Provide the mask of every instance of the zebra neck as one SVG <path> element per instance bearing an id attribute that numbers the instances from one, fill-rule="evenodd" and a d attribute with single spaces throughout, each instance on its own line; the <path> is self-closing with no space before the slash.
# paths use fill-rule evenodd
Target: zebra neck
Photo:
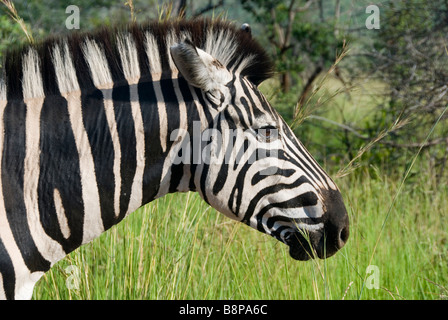
<path id="1" fill-rule="evenodd" d="M 194 136 L 202 129 L 206 121 L 201 92 L 189 86 L 183 78 L 166 79 L 156 81 L 140 81 L 139 86 L 139 98 L 145 134 L 145 168 L 143 178 L 143 204 L 147 203 L 168 193 L 194 191 L 196 190 L 194 179 L 196 168 L 192 152 Z"/>

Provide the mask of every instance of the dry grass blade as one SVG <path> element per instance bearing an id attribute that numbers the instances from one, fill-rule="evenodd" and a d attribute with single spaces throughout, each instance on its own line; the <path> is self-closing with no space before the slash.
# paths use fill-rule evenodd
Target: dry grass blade
<path id="1" fill-rule="evenodd" d="M 34 41 L 31 31 L 29 30 L 24 21 L 19 15 L 16 9 L 12 0 L 0 0 L 1 3 L 5 5 L 11 18 L 17 23 L 18 23 L 22 30 L 26 36 L 29 42 L 29 43 L 33 43 Z"/>
<path id="2" fill-rule="evenodd" d="M 350 51 L 346 42 L 344 41 L 341 52 L 338 55 L 337 53 L 335 61 L 333 64 L 315 87 L 310 95 L 303 104 L 299 101 L 296 106 L 294 113 L 294 118 L 291 126 L 296 126 L 300 124 L 316 110 L 330 100 L 341 93 L 345 92 L 353 88 L 341 88 L 334 91 L 329 97 L 324 94 L 320 95 L 316 102 L 312 100 L 317 96 L 324 86 L 329 77 L 335 70 L 337 66 L 344 58 Z"/>
<path id="3" fill-rule="evenodd" d="M 131 20 L 133 22 L 137 21 L 136 20 L 135 11 L 133 0 L 128 0 L 125 4 L 125 6 L 128 6 L 130 10 Z"/>
<path id="4" fill-rule="evenodd" d="M 399 116 L 394 123 L 388 128 L 382 131 L 374 138 L 361 148 L 358 152 L 356 156 L 352 158 L 348 164 L 343 168 L 339 170 L 335 177 L 336 178 L 340 178 L 346 176 L 360 166 L 357 162 L 362 156 L 366 152 L 368 151 L 376 144 L 389 134 L 393 132 L 398 130 L 407 124 L 410 121 L 407 119 L 402 119 L 401 120 Z"/>

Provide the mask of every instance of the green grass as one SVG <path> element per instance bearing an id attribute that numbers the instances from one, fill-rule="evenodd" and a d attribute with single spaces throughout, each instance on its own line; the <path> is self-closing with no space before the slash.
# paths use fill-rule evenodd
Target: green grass
<path id="1" fill-rule="evenodd" d="M 91 243 L 80 248 L 55 265 L 37 284 L 33 298 L 38 299 L 446 299 L 448 295 L 448 252 L 447 225 L 448 189 L 446 185 L 436 185 L 430 176 L 411 176 L 395 202 L 381 234 L 381 228 L 399 184 L 396 179 L 379 175 L 372 176 L 366 170 L 337 180 L 345 199 L 351 222 L 350 238 L 346 246 L 336 255 L 326 260 L 299 262 L 290 258 L 287 247 L 274 239 L 239 223 L 233 222 L 205 204 L 196 193 L 172 194 L 151 203 L 133 214 Z M 369 264 L 377 266 L 379 289 L 369 288 L 370 278 L 365 274 Z M 68 289 L 66 283 L 73 284 L 73 272 L 66 268 L 72 265 L 79 271 L 78 288 Z M 379 236 L 378 247 L 374 248 Z"/>

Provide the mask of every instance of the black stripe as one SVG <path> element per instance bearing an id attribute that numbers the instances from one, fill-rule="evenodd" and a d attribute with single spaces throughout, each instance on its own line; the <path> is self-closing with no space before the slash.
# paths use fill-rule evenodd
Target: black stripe
<path id="1" fill-rule="evenodd" d="M 263 215 L 268 211 L 273 208 L 279 208 L 283 209 L 294 208 L 299 208 L 309 206 L 313 206 L 317 204 L 318 199 L 315 193 L 309 191 L 293 198 L 282 202 L 272 203 L 269 204 L 260 210 L 257 214 L 257 229 L 262 232 L 266 232 L 263 226 Z M 294 219 L 282 216 L 275 216 L 268 219 L 266 226 L 271 229 L 276 221 L 281 221 L 292 222 Z"/>
<path id="2" fill-rule="evenodd" d="M 290 155 L 286 158 L 285 156 L 285 161 L 290 163 L 295 167 L 299 168 L 309 179 L 313 184 L 318 185 L 317 181 L 320 181 L 320 178 L 305 162 L 301 161 L 300 156 L 301 155 L 297 154 L 286 145 L 286 148 L 288 148 L 288 150 L 284 151 L 285 150 L 279 150 L 279 155 L 289 154 Z"/>
<path id="3" fill-rule="evenodd" d="M 163 95 L 164 103 L 167 115 L 167 123 L 161 125 L 166 125 L 168 134 L 166 144 L 167 148 L 166 150 L 166 154 L 169 154 L 169 150 L 174 142 L 175 141 L 170 141 L 170 133 L 179 128 L 180 124 L 180 116 L 179 103 L 177 99 L 172 79 L 166 79 L 160 81 L 161 90 Z"/>
<path id="4" fill-rule="evenodd" d="M 59 88 L 57 84 L 55 70 L 54 65 L 52 59 L 52 52 L 53 48 L 43 46 L 38 48 L 38 58 L 40 59 L 41 67 L 40 69 L 42 78 L 44 92 L 44 96 L 56 95 L 60 94 Z M 65 50 L 60 50 L 63 51 Z"/>
<path id="5" fill-rule="evenodd" d="M 285 146 L 288 150 L 291 156 L 292 155 L 287 161 L 294 164 L 295 166 L 300 168 L 317 186 L 318 182 L 322 182 L 322 176 L 317 172 L 316 171 L 314 165 L 313 165 L 315 161 L 313 159 L 309 159 L 303 152 L 302 150 L 299 150 L 299 154 L 295 152 L 291 147 L 290 149 L 288 145 L 286 142 Z M 304 161 L 303 161 L 302 157 L 308 160 L 309 165 Z"/>
<path id="6" fill-rule="evenodd" d="M 244 156 L 249 148 L 249 140 L 244 140 L 244 141 L 237 153 L 234 164 L 233 169 L 236 170 L 236 169 L 242 160 Z M 251 164 L 255 162 L 258 158 L 259 153 L 259 149 L 255 149 L 250 155 L 247 160 L 248 163 Z M 268 154 L 265 151 L 264 154 Z"/>
<path id="7" fill-rule="evenodd" d="M 169 193 L 173 193 L 177 191 L 179 185 L 182 179 L 184 171 L 184 166 L 181 162 L 181 164 L 178 164 L 172 165 L 171 170 L 171 176 L 169 188 Z"/>
<path id="8" fill-rule="evenodd" d="M 251 115 L 251 116 L 248 117 L 250 122 L 250 127 L 252 127 L 254 122 L 255 116 L 252 110 L 254 110 L 254 108 L 250 108 L 248 100 L 247 101 L 246 97 L 242 96 L 241 98 L 240 96 L 240 102 L 246 110 L 247 113 Z M 237 115 L 241 118 L 239 119 L 243 118 L 240 110 Z M 244 124 L 244 119 L 243 122 Z M 236 109 L 238 109 L 237 107 Z"/>
<path id="9" fill-rule="evenodd" d="M 243 190 L 247 172 L 253 163 L 255 159 L 259 160 L 263 159 L 259 156 L 269 157 L 269 152 L 261 152 L 257 148 L 248 158 L 246 162 L 242 167 L 240 171 L 237 176 L 235 185 L 230 195 L 228 205 L 232 210 L 234 203 L 235 199 L 235 195 L 237 192 L 236 203 L 236 210 L 234 213 L 237 217 L 239 214 L 239 210 L 241 203 L 243 195 Z M 276 154 L 279 160 L 285 160 L 285 157 L 282 151 L 283 150 L 279 150 L 278 154 Z M 268 168 L 277 174 L 277 172 L 282 173 L 281 169 L 277 167 Z M 248 146 L 244 144 L 240 150 L 240 153 Z"/>
<path id="10" fill-rule="evenodd" d="M 235 185 L 233 188 L 229 198 L 228 203 L 229 208 L 238 218 L 239 214 L 239 208 L 240 208 L 243 195 L 244 185 L 246 180 L 246 176 L 247 172 L 251 166 L 250 164 L 246 163 L 247 164 L 243 165 L 237 176 L 235 183 Z M 237 210 L 233 211 L 232 211 L 234 206 L 235 206 Z M 236 205 L 233 204 L 236 199 Z M 235 198 L 235 194 L 237 194 L 237 196 L 235 200 Z M 244 221 L 244 217 L 243 220 L 241 221 Z"/>
<path id="11" fill-rule="evenodd" d="M 247 99 L 249 99 L 250 104 L 252 107 L 255 119 L 256 118 L 260 116 L 263 115 L 263 112 L 259 110 L 257 105 L 253 99 L 247 84 L 251 84 L 243 79 L 241 82 L 240 80 L 241 87 L 243 88 L 244 94 Z M 272 115 L 272 110 L 270 110 L 269 106 L 261 101 L 260 102 L 261 105 L 265 111 Z M 257 90 L 252 87 L 251 86 L 252 90 L 251 91 L 255 93 L 258 98 L 259 98 L 258 90 Z"/>
<path id="12" fill-rule="evenodd" d="M 7 300 L 11 300 L 14 299 L 15 291 L 15 284 L 16 280 L 13 263 L 0 237 L 0 273 L 2 277 L 3 287 L 5 294 Z"/>
<path id="13" fill-rule="evenodd" d="M 303 155 L 306 157 L 311 164 L 312 166 L 321 178 L 320 181 L 324 183 L 322 184 L 329 186 L 327 181 L 332 179 L 325 173 L 325 172 L 320 165 L 313 157 L 308 151 L 302 144 L 299 144 L 301 150 Z"/>
<path id="14" fill-rule="evenodd" d="M 240 97 L 240 101 L 243 106 L 243 110 L 237 106 L 240 104 L 236 102 L 237 98 L 236 88 L 235 87 L 236 77 L 234 76 L 231 82 L 229 82 L 226 86 L 229 88 L 230 92 L 229 94 L 232 96 L 232 102 L 225 110 L 226 118 L 234 122 L 233 118 L 229 115 L 228 108 L 233 107 L 233 108 L 238 116 L 239 122 L 239 129 L 245 129 L 251 127 L 253 124 L 255 117 L 245 97 Z M 249 123 L 246 122 L 243 112 L 246 113 Z"/>
<path id="15" fill-rule="evenodd" d="M 291 229 L 291 226 L 280 226 L 275 230 L 271 231 L 271 235 L 279 241 L 284 242 L 284 239 L 287 239 L 290 234 L 295 232 L 293 231 L 295 230 Z M 281 233 L 288 228 L 289 230 L 290 231 L 286 232 L 282 240 Z"/>
<path id="16" fill-rule="evenodd" d="M 148 59 L 146 52 L 145 43 L 145 35 L 142 31 L 137 24 L 132 24 L 134 25 L 129 26 L 129 31 L 134 39 L 134 41 L 139 63 L 139 69 L 141 73 L 142 77 L 151 77 L 151 74 Z"/>
<path id="17" fill-rule="evenodd" d="M 199 103 L 202 107 L 202 109 L 207 120 L 207 125 L 206 127 L 212 128 L 214 120 L 212 115 L 210 112 L 209 108 L 207 107 L 207 103 L 204 98 L 203 93 L 199 88 L 193 88 L 199 101 Z"/>
<path id="18" fill-rule="evenodd" d="M 204 159 L 202 156 L 202 152 L 206 146 L 211 142 L 207 141 L 202 141 L 201 137 L 201 147 L 200 145 L 201 155 L 200 162 L 201 164 L 200 169 L 199 188 L 201 192 L 203 198 L 205 202 L 209 204 L 209 203 L 206 191 L 208 187 L 206 183 L 210 165 L 209 164 L 210 159 Z M 203 93 L 199 88 L 194 87 L 195 93 L 199 101 L 199 103 L 202 107 L 203 112 L 206 119 L 206 123 L 205 128 L 209 128 L 209 129 L 213 128 L 214 123 L 214 119 L 212 114 L 207 106 L 207 103 L 204 98 Z"/>
<path id="19" fill-rule="evenodd" d="M 221 191 L 224 186 L 227 179 L 229 169 L 229 165 L 228 160 L 233 150 L 236 139 L 236 136 L 233 134 L 230 137 L 230 133 L 234 133 L 235 133 L 234 129 L 236 128 L 229 114 L 227 108 L 224 111 L 224 117 L 226 117 L 229 128 L 228 132 L 229 134 L 227 144 L 227 146 L 225 146 L 226 141 L 224 141 L 222 126 L 223 118 L 222 114 L 219 115 L 217 125 L 217 131 L 221 133 L 222 141 L 213 141 L 219 145 L 220 149 L 216 150 L 216 154 L 220 155 L 224 152 L 221 165 L 212 188 L 213 195 L 217 195 Z"/>
<path id="20" fill-rule="evenodd" d="M 116 223 L 122 220 L 127 212 L 137 165 L 136 144 L 136 138 L 135 127 L 130 100 L 130 86 L 124 82 L 123 83 L 114 85 L 112 96 L 117 128 L 121 151 L 121 164 L 120 168 L 121 178 L 120 208 L 120 212 Z"/>
<path id="21" fill-rule="evenodd" d="M 295 170 L 291 169 L 286 169 L 269 167 L 262 171 L 258 172 L 253 176 L 251 180 L 251 184 L 254 185 L 258 183 L 262 180 L 272 175 L 270 172 L 275 172 L 275 175 L 279 175 L 285 177 L 289 177 L 295 173 Z"/>
<path id="22" fill-rule="evenodd" d="M 213 187 L 213 192 L 215 195 L 222 190 L 227 179 L 228 173 L 230 166 L 229 160 L 236 148 L 237 136 L 241 132 L 242 128 L 238 128 L 235 124 L 228 110 L 226 108 L 223 113 L 227 123 L 228 127 L 227 145 L 225 146 L 226 141 L 222 141 L 222 147 L 223 149 L 219 151 L 224 153 L 224 158 L 219 171 Z M 235 157 L 235 161 L 233 164 L 233 170 L 236 170 L 243 156 L 248 149 L 249 145 L 249 140 L 244 140 L 240 148 Z M 218 131 L 222 133 L 222 121 L 220 116 L 217 126 Z M 252 154 L 250 160 L 254 160 L 255 159 Z M 241 117 L 239 121 L 243 121 Z"/>
<path id="23" fill-rule="evenodd" d="M 270 217 L 267 222 L 266 226 L 270 229 L 273 227 L 276 222 L 285 222 L 289 223 L 293 222 L 294 224 L 303 223 L 309 225 L 315 225 L 323 222 L 325 220 L 321 217 L 313 218 L 309 217 L 303 218 L 292 218 L 284 216 L 273 216 L 275 217 Z M 284 206 L 286 205 L 282 203 L 281 203 L 280 202 L 279 208 L 289 208 Z M 301 201 L 301 199 L 292 199 L 292 202 L 297 201 Z M 261 221 L 262 217 L 260 217 L 259 222 L 261 225 Z M 272 206 L 277 208 L 277 205 Z M 269 209 L 273 207 L 268 208 Z"/>
<path id="24" fill-rule="evenodd" d="M 80 88 L 85 89 L 81 91 L 89 90 L 95 87 L 90 73 L 90 69 L 88 64 L 84 57 L 80 43 L 84 41 L 79 34 L 75 33 L 74 32 L 73 37 L 67 37 L 67 42 L 69 49 L 70 54 L 73 64 L 75 67 L 78 82 Z M 70 59 L 70 57 L 64 57 L 64 59 Z M 65 50 L 60 50 L 64 54 Z M 60 47 L 63 48 L 63 46 Z"/>
<path id="25" fill-rule="evenodd" d="M 304 146 L 300 143 L 291 130 L 283 120 L 283 127 L 285 128 L 286 134 L 289 139 L 294 146 L 299 150 L 299 155 L 291 148 L 286 144 L 286 148 L 288 148 L 291 153 L 300 161 L 301 157 L 305 158 L 309 162 L 311 167 L 303 163 L 303 165 L 307 167 L 309 171 L 316 179 L 316 180 L 328 185 L 326 181 L 329 177 L 325 174 L 323 170 L 313 157 L 309 153 Z"/>
<path id="26" fill-rule="evenodd" d="M 147 79 L 141 78 L 138 85 L 138 91 L 145 137 L 145 167 L 143 177 L 143 203 L 147 203 L 153 200 L 157 194 L 159 189 L 163 166 L 162 147 L 160 143 L 160 133 L 159 118 L 156 95 L 154 89 L 154 83 L 151 82 L 151 79 Z"/>
<path id="27" fill-rule="evenodd" d="M 26 135 L 25 131 L 26 125 L 26 106 L 24 102 L 20 101 L 9 101 L 6 106 L 4 112 L 4 142 L 1 172 L 2 176 L 3 199 L 4 201 L 6 214 L 12 233 L 26 265 L 31 272 L 42 271 L 47 271 L 50 267 L 50 262 L 44 259 L 38 250 L 32 237 L 31 236 L 28 224 L 23 192 L 24 180 L 24 161 L 26 153 Z"/>
<path id="28" fill-rule="evenodd" d="M 114 150 L 111 136 L 104 108 L 103 99 L 103 95 L 100 90 L 94 89 L 89 92 L 82 91 L 81 97 L 82 103 L 82 113 L 84 125 L 90 145 L 94 163 L 95 173 L 98 189 L 100 201 L 101 213 L 103 224 L 105 230 L 109 229 L 115 222 L 114 203 L 114 191 L 115 181 L 113 169 L 114 161 Z"/>
<path id="29" fill-rule="evenodd" d="M 166 124 L 161 124 L 167 126 L 166 149 L 164 156 L 166 157 L 170 156 L 170 151 L 175 141 L 171 141 L 170 133 L 179 128 L 180 124 L 180 115 L 179 102 L 177 99 L 173 81 L 178 81 L 175 79 L 164 79 L 160 81 L 160 83 L 162 92 L 167 116 L 167 120 Z M 182 178 L 183 174 L 183 163 L 182 163 L 172 165 L 171 170 L 171 177 L 169 185 L 169 192 L 175 192 Z"/>
<path id="30" fill-rule="evenodd" d="M 296 188 L 305 183 L 309 182 L 305 176 L 301 176 L 301 177 L 292 183 L 287 184 L 279 183 L 274 185 L 268 186 L 260 190 L 257 194 L 253 196 L 247 209 L 244 216 L 243 221 L 244 223 L 248 223 L 254 212 L 260 200 L 267 195 L 270 194 L 276 193 L 280 191 L 285 190 Z M 297 207 L 301 207 L 299 203 L 296 203 Z M 258 215 L 261 213 L 259 212 L 256 214 Z"/>
<path id="31" fill-rule="evenodd" d="M 68 253 L 79 247 L 82 243 L 83 233 L 84 211 L 80 170 L 79 158 L 74 135 L 72 129 L 66 100 L 59 96 L 50 96 L 45 99 L 42 108 L 40 122 L 40 172 L 38 184 L 38 203 L 41 223 L 46 233 L 55 240 L 61 244 L 65 252 Z M 69 239 L 64 238 L 60 228 L 54 201 L 54 189 L 59 191 L 70 231 Z"/>
<path id="32" fill-rule="evenodd" d="M 23 88 L 22 83 L 23 71 L 22 54 L 10 55 L 9 59 L 5 59 L 4 67 L 5 73 L 4 71 L 5 77 L 5 83 L 7 90 L 7 100 L 10 101 L 14 99 L 19 101 L 23 99 Z"/>
<path id="33" fill-rule="evenodd" d="M 200 117 L 198 108 L 194 100 L 190 87 L 185 79 L 181 77 L 178 79 L 179 83 L 179 87 L 186 106 L 187 113 L 188 131 L 190 138 L 191 157 L 190 160 L 190 172 L 189 191 L 195 191 L 196 187 L 195 185 L 194 178 L 197 166 L 201 160 L 201 150 L 200 146 L 201 144 Z M 199 124 L 199 129 L 197 133 L 194 130 L 195 121 L 197 127 Z M 195 156 L 193 153 L 195 150 L 197 153 Z"/>
<path id="34" fill-rule="evenodd" d="M 252 83 L 248 82 L 250 87 L 252 88 L 252 92 L 255 94 L 258 99 L 260 103 L 260 104 L 267 113 L 271 115 L 271 117 L 277 120 L 279 119 L 278 114 L 270 105 L 263 94 L 256 88 L 254 87 Z M 257 107 L 257 105 L 254 106 Z"/>

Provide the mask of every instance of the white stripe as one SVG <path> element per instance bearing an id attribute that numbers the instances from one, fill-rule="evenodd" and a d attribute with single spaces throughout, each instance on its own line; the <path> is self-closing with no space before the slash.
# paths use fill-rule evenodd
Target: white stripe
<path id="1" fill-rule="evenodd" d="M 112 97 L 112 84 L 111 87 L 107 89 L 101 89 L 104 97 L 104 104 L 105 112 L 110 132 L 112 139 L 114 150 L 114 164 L 113 169 L 115 181 L 114 206 L 115 216 L 118 217 L 120 212 L 120 205 L 121 183 L 121 150 L 115 115 Z"/>
<path id="2" fill-rule="evenodd" d="M 177 42 L 177 36 L 173 30 L 171 30 L 171 31 L 167 33 L 165 40 L 166 51 L 167 53 L 169 65 L 172 74 L 172 78 L 177 78 L 178 76 L 178 70 L 171 56 L 171 54 L 169 54 L 171 46 L 175 45 Z"/>
<path id="3" fill-rule="evenodd" d="M 143 176 L 145 164 L 145 139 L 144 128 L 138 92 L 138 82 L 140 78 L 140 71 L 135 43 L 130 34 L 118 38 L 118 47 L 123 68 L 124 73 L 130 87 L 130 100 L 136 135 L 136 156 L 137 166 L 132 185 L 130 201 L 128 209 L 128 213 L 132 212 L 142 205 L 143 197 Z"/>
<path id="4" fill-rule="evenodd" d="M 5 101 L 6 101 L 7 97 L 6 90 L 6 85 L 3 77 L 0 76 L 0 102 Z"/>
<path id="5" fill-rule="evenodd" d="M 208 30 L 204 47 L 204 51 L 206 52 L 221 62 L 224 66 L 228 65 L 236 53 L 237 51 L 237 44 L 234 40 L 231 32 L 225 30 L 221 30 L 217 32 L 212 29 Z"/>
<path id="6" fill-rule="evenodd" d="M 1 272 L 0 274 L 0 300 L 6 300 L 6 294 L 4 290 L 3 283 L 3 278 Z M 0 238 L 1 240 L 1 236 Z"/>
<path id="7" fill-rule="evenodd" d="M 81 92 L 78 91 L 63 95 L 67 102 L 68 110 L 71 124 L 79 157 L 80 173 L 82 189 L 82 196 L 84 204 L 84 226 L 82 243 L 86 243 L 98 236 L 104 231 L 102 220 L 99 193 L 96 178 L 93 156 L 91 152 L 91 147 L 84 126 L 82 117 Z"/>
<path id="8" fill-rule="evenodd" d="M 136 47 L 135 42 L 131 34 L 120 34 L 117 36 L 118 50 L 120 55 L 123 72 L 127 81 L 134 83 L 138 83 L 140 76 L 140 71 Z"/>
<path id="9" fill-rule="evenodd" d="M 129 213 L 134 211 L 142 205 L 143 197 L 143 179 L 145 164 L 145 137 L 143 121 L 139 101 L 138 91 L 138 87 L 135 83 L 130 86 L 130 92 L 132 113 L 135 127 L 136 141 L 136 157 L 137 165 L 132 186 L 131 192 L 131 196 L 129 205 L 128 212 Z"/>
<path id="10" fill-rule="evenodd" d="M 121 150 L 116 121 L 112 97 L 113 83 L 106 57 L 103 50 L 92 40 L 87 40 L 83 47 L 83 51 L 86 60 L 89 66 L 92 78 L 96 87 L 101 90 L 104 98 L 104 107 L 114 149 L 114 165 L 113 169 L 115 181 L 114 206 L 115 216 L 118 217 L 120 212 L 121 177 Z"/>
<path id="11" fill-rule="evenodd" d="M 59 89 L 61 94 L 68 93 L 72 91 L 80 91 L 79 85 L 77 80 L 76 71 L 74 67 L 67 43 L 63 43 L 62 53 L 60 46 L 56 45 L 53 50 L 52 55 L 53 62 L 56 73 L 56 77 Z"/>
<path id="12" fill-rule="evenodd" d="M 151 32 L 146 32 L 145 35 L 145 49 L 148 59 L 151 74 L 154 75 L 161 74 L 162 72 L 162 67 L 160 59 L 160 53 L 158 47 L 157 41 L 153 34 L 149 33 Z M 160 75 L 159 78 L 160 80 Z"/>
<path id="13" fill-rule="evenodd" d="M 56 78 L 62 96 L 67 100 L 68 111 L 78 153 L 80 164 L 80 171 L 84 209 L 84 220 L 83 243 L 87 243 L 104 231 L 101 214 L 99 194 L 95 173 L 94 162 L 88 137 L 84 127 L 82 116 L 81 96 L 74 66 L 67 46 L 65 43 L 63 56 L 58 46 L 53 49 L 53 62 L 55 66 Z"/>
<path id="14" fill-rule="evenodd" d="M 23 90 L 23 96 L 25 101 L 32 98 L 40 98 L 44 97 L 44 93 L 41 73 L 40 68 L 39 58 L 36 51 L 34 49 L 30 49 L 23 57 L 23 76 L 22 80 Z"/>
<path id="15" fill-rule="evenodd" d="M 232 71 L 234 73 L 237 75 L 239 75 L 243 70 L 251 65 L 255 59 L 255 55 L 249 55 L 239 60 L 235 65 L 237 66 L 236 70 Z"/>
<path id="16" fill-rule="evenodd" d="M 20 285 L 16 284 L 16 288 L 15 297 L 16 300 L 30 300 L 32 297 L 34 287 L 36 283 L 44 274 L 45 273 L 41 271 L 37 271 L 30 274 L 26 276 L 22 276 Z"/>
<path id="17" fill-rule="evenodd" d="M 113 81 L 104 52 L 98 45 L 95 41 L 87 39 L 82 46 L 82 50 L 91 72 L 91 76 L 95 86 L 100 89 L 104 89 L 109 88 L 113 86 Z"/>
<path id="18" fill-rule="evenodd" d="M 40 116 L 44 98 L 35 98 L 27 100 L 26 127 L 26 152 L 24 162 L 24 200 L 27 213 L 27 219 L 29 226 L 31 235 L 35 242 L 36 246 L 43 257 L 47 260 L 54 263 L 62 258 L 66 255 L 61 245 L 47 235 L 41 223 L 38 204 L 38 187 L 40 164 Z"/>
<path id="19" fill-rule="evenodd" d="M 54 189 L 53 197 L 54 201 L 54 204 L 58 221 L 60 228 L 62 234 L 65 239 L 69 238 L 71 233 L 68 225 L 68 221 L 66 216 L 65 214 L 65 210 L 63 206 L 61 197 L 60 193 L 58 189 Z"/>
<path id="20" fill-rule="evenodd" d="M 323 223 L 313 224 L 308 224 L 300 222 L 300 223 L 297 224 L 297 226 L 300 230 L 315 231 L 322 229 L 323 229 L 324 225 Z"/>

